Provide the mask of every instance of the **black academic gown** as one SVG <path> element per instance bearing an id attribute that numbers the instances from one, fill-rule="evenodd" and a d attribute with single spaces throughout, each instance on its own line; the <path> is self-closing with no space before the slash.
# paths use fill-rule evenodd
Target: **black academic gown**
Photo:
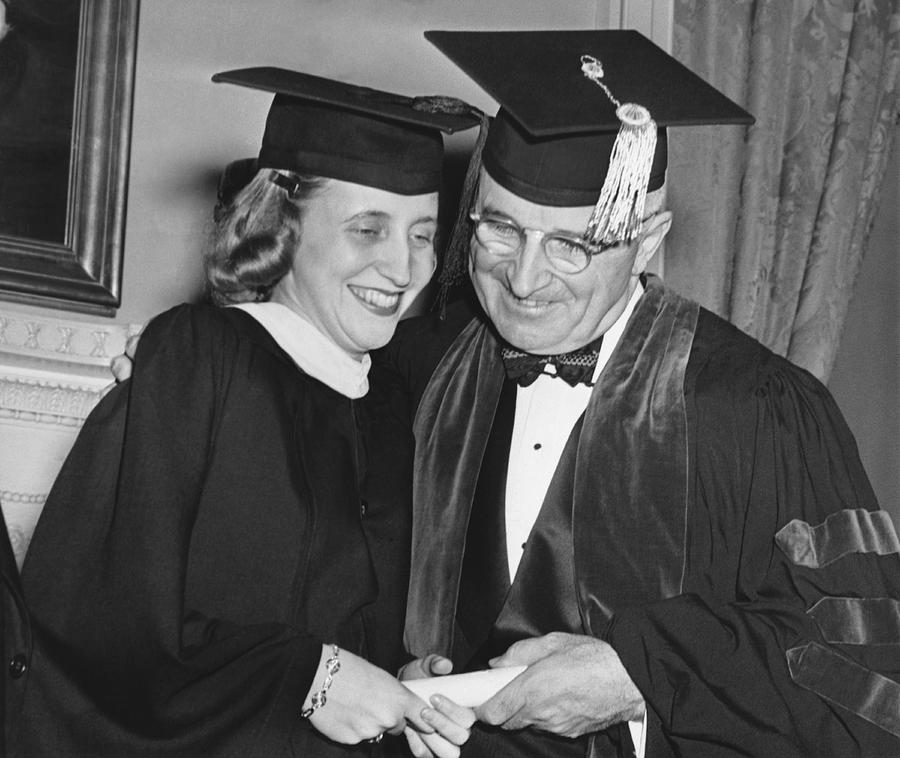
<path id="1" fill-rule="evenodd" d="M 900 756 L 899 544 L 887 515 L 879 511 L 851 435 L 826 389 L 815 379 L 708 312 L 673 295 L 652 279 L 592 395 L 575 459 L 560 461 L 576 473 L 569 487 L 551 486 L 547 498 L 567 497 L 572 517 L 572 552 L 583 631 L 611 642 L 648 703 L 649 718 L 647 756 Z M 416 479 L 414 499 L 413 564 L 406 634 L 412 654 L 452 653 L 458 585 L 468 513 L 504 377 L 493 334 L 456 305 L 442 325 L 422 322 L 403 325 L 388 357 L 416 393 Z M 481 755 L 474 739 L 468 755 Z M 656 329 L 665 312 L 672 317 Z"/>
<path id="2" fill-rule="evenodd" d="M 23 677 L 27 671 L 28 653 L 30 649 L 30 627 L 22 593 L 18 568 L 6 529 L 1 529 L 0 534 L 0 593 L 0 630 L 2 634 L 2 657 L 0 661 L 0 676 L 3 683 L 0 701 L 0 711 L 3 727 L 0 744 L 0 756 L 6 755 L 7 733 L 20 715 L 24 684 Z M 8 714 L 12 720 L 12 724 L 7 722 Z"/>
<path id="3" fill-rule="evenodd" d="M 370 753 L 372 746 L 344 747 L 326 741 L 298 714 L 316 670 L 323 642 L 334 643 L 394 671 L 398 664 L 408 556 L 408 468 L 381 456 L 394 434 L 391 410 L 374 400 L 352 401 L 302 372 L 252 317 L 239 310 L 183 305 L 154 319 L 142 335 L 131 380 L 116 387 L 90 415 L 50 494 L 23 566 L 22 581 L 31 614 L 34 640 L 18 728 L 9 753 L 24 758 L 59 756 L 344 756 Z"/>

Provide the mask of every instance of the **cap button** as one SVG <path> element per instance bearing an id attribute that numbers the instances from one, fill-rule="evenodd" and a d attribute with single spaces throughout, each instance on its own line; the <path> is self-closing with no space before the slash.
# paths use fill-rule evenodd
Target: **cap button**
<path id="1" fill-rule="evenodd" d="M 632 103 L 624 103 L 617 108 L 616 115 L 623 124 L 633 127 L 639 127 L 650 123 L 651 119 L 651 115 L 648 109 L 638 104 Z"/>

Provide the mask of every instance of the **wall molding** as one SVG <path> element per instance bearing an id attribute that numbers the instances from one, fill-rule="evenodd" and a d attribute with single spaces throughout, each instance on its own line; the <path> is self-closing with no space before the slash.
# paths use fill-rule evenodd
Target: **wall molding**
<path id="1" fill-rule="evenodd" d="M 123 352 L 127 339 L 141 330 L 139 325 L 92 321 L 83 321 L 35 315 L 9 308 L 0 308 L 0 364 L 4 363 L 4 355 L 20 356 L 42 361 L 60 362 L 68 366 L 78 366 L 107 369 L 111 358 Z"/>
<path id="2" fill-rule="evenodd" d="M 0 419 L 55 424 L 63 426 L 80 426 L 102 396 L 103 389 L 87 389 L 82 386 L 49 380 L 0 377 Z"/>
<path id="3" fill-rule="evenodd" d="M 32 314 L 23 310 L 3 306 L 0 310 L 0 436 L 4 444 L 0 446 L 0 504 L 17 563 L 21 565 L 35 526 L 54 481 L 85 419 L 113 382 L 110 366 L 111 359 L 124 352 L 127 339 L 140 331 L 140 326 L 102 321 L 77 320 Z"/>

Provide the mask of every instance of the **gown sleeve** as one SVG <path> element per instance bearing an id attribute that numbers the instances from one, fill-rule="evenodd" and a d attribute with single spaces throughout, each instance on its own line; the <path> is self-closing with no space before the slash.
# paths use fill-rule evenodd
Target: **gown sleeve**
<path id="1" fill-rule="evenodd" d="M 772 355 L 758 365 L 730 359 L 726 351 L 705 363 L 686 387 L 689 427 L 689 493 L 684 594 L 648 606 L 625 608 L 614 617 L 606 634 L 652 710 L 647 755 L 708 756 L 759 755 L 836 757 L 900 755 L 900 545 L 888 514 L 879 510 L 851 434 L 828 391 L 809 374 Z"/>
<path id="2" fill-rule="evenodd" d="M 99 734 L 112 755 L 267 755 L 266 744 L 285 744 L 292 730 L 311 728 L 298 714 L 320 658 L 321 642 L 285 622 L 242 623 L 208 614 L 186 602 L 192 532 L 209 460 L 216 448 L 218 427 L 240 347 L 236 332 L 210 310 L 180 307 L 149 324 L 139 343 L 133 378 L 115 388 L 91 414 L 59 476 L 37 528 L 23 570 L 24 589 L 34 618 L 33 714 L 77 713 L 79 718 L 54 720 L 54 729 L 30 730 L 59 754 L 75 754 Z"/>
<path id="3" fill-rule="evenodd" d="M 435 369 L 458 335 L 479 311 L 470 298 L 463 297 L 450 304 L 442 316 L 432 313 L 403 320 L 399 324 L 394 336 L 387 346 L 372 352 L 373 369 L 372 380 L 380 383 L 390 391 L 392 405 L 408 417 L 411 424 L 422 396 Z"/>

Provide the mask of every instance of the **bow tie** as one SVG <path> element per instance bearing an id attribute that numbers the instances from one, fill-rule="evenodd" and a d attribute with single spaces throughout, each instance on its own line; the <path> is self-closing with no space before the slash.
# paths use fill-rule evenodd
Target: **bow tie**
<path id="1" fill-rule="evenodd" d="M 580 383 L 592 386 L 592 379 L 602 341 L 602 337 L 577 350 L 559 355 L 532 355 L 507 346 L 501 348 L 501 355 L 508 378 L 517 382 L 519 386 L 526 387 L 532 384 L 540 375 L 557 376 L 573 387 Z M 548 364 L 555 369 L 555 373 L 544 371 Z"/>

